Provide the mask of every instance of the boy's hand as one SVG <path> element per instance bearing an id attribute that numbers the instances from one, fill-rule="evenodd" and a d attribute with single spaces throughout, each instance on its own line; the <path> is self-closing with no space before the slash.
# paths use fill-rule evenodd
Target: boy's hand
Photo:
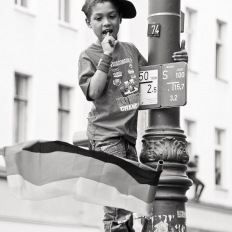
<path id="1" fill-rule="evenodd" d="M 185 49 L 185 40 L 182 40 L 181 45 L 181 50 L 177 52 L 174 52 L 172 57 L 175 62 L 186 62 L 187 64 L 188 60 L 188 54 L 186 50 Z"/>
<path id="2" fill-rule="evenodd" d="M 111 36 L 109 32 L 108 32 L 105 37 L 101 43 L 103 49 L 103 53 L 107 55 L 111 56 L 113 52 L 117 42 L 118 41 L 114 39 L 113 36 Z"/>

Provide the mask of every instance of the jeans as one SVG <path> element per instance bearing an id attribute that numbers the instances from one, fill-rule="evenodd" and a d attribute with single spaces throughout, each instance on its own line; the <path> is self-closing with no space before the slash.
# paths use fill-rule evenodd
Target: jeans
<path id="1" fill-rule="evenodd" d="M 137 153 L 136 150 L 135 146 L 126 140 L 122 137 L 116 137 L 118 138 L 113 138 L 103 141 L 90 141 L 91 146 L 93 150 L 98 151 L 102 151 L 104 152 L 115 156 L 124 158 L 129 159 L 134 161 L 138 161 Z M 134 232 L 133 225 L 133 217 L 132 212 L 122 209 L 110 207 L 105 206 L 103 209 L 104 209 L 104 218 L 103 220 L 105 232 Z"/>

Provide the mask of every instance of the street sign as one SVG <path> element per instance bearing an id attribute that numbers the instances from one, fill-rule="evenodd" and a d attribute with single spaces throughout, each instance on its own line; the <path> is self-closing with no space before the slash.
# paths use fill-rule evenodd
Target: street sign
<path id="1" fill-rule="evenodd" d="M 161 24 L 159 23 L 151 23 L 153 24 L 148 24 L 148 29 L 147 33 L 148 37 L 160 37 Z"/>
<path id="2" fill-rule="evenodd" d="M 187 68 L 187 64 L 184 62 L 177 62 L 175 63 L 163 64 L 162 67 L 162 75 L 160 79 L 161 83 L 161 106 L 164 107 L 171 107 L 182 106 L 186 104 L 187 100 L 187 96 L 186 92 L 187 92 L 186 84 Z"/>
<path id="3" fill-rule="evenodd" d="M 140 67 L 139 79 L 140 83 L 140 110 L 149 109 L 161 108 L 176 107 L 185 105 L 187 101 L 187 63 L 183 62 L 178 62 L 174 63 L 170 63 L 161 65 L 156 65 L 146 66 Z"/>
<path id="4" fill-rule="evenodd" d="M 158 78 L 161 74 L 161 66 L 159 65 L 153 65 L 151 66 L 146 66 L 140 67 L 139 79 L 140 83 L 140 109 L 148 109 L 159 108 L 160 106 L 159 94 L 158 88 L 159 90 L 158 82 Z"/>

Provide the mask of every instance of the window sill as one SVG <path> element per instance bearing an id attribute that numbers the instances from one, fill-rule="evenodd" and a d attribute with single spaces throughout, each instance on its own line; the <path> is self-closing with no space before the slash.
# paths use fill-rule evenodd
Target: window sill
<path id="1" fill-rule="evenodd" d="M 228 192 L 228 189 L 224 187 L 220 186 L 216 186 L 215 189 L 216 190 L 222 192 Z"/>
<path id="2" fill-rule="evenodd" d="M 61 21 L 58 21 L 59 26 L 66 29 L 76 32 L 78 31 L 77 28 L 72 25 L 71 24 L 60 20 Z"/>
<path id="3" fill-rule="evenodd" d="M 219 78 L 221 77 L 216 77 L 216 80 L 223 83 L 228 84 L 228 81 L 225 79 Z"/>
<path id="4" fill-rule="evenodd" d="M 34 13 L 29 9 L 24 7 L 16 6 L 14 8 L 16 12 L 18 12 L 29 16 L 34 17 L 37 15 Z"/>

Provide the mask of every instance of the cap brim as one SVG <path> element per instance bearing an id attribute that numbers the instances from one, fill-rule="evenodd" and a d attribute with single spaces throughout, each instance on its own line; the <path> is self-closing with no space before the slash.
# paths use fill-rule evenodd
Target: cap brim
<path id="1" fill-rule="evenodd" d="M 134 5 L 132 5 L 134 4 L 126 0 L 115 0 L 114 2 L 118 5 L 120 9 L 122 14 L 122 18 L 134 18 L 136 15 L 136 10 Z"/>

